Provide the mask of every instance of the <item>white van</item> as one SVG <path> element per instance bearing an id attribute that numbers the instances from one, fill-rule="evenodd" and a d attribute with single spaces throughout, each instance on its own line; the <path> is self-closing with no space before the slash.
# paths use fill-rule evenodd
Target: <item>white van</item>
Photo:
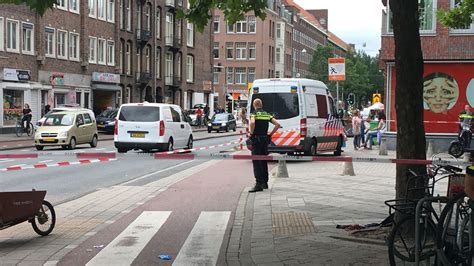
<path id="1" fill-rule="evenodd" d="M 248 107 L 249 113 L 254 112 L 252 104 L 253 100 L 258 98 L 262 100 L 263 104 L 263 110 L 271 114 L 278 120 L 282 127 L 272 137 L 272 142 L 269 147 L 269 152 L 286 153 L 303 153 L 307 155 L 315 156 L 319 152 L 334 152 L 335 155 L 340 155 L 343 142 L 343 136 L 344 128 L 340 119 L 338 118 L 333 99 L 327 87 L 323 82 L 307 79 L 281 78 L 283 79 L 259 79 L 254 81 L 250 89 Z"/>
<path id="2" fill-rule="evenodd" d="M 114 131 L 114 144 L 120 154 L 132 149 L 140 149 L 147 151 L 154 149 L 171 151 L 175 148 L 193 148 L 193 138 L 191 126 L 189 124 L 186 117 L 179 106 L 171 104 L 149 103 L 134 103 L 121 105 L 117 115 Z"/>

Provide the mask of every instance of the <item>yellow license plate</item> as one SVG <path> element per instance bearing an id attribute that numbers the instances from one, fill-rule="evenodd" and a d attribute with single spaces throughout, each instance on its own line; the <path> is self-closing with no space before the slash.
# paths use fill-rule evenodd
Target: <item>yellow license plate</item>
<path id="1" fill-rule="evenodd" d="M 136 133 L 131 133 L 131 137 L 138 138 L 143 138 L 145 137 L 145 133 L 139 132 L 134 132 Z"/>
<path id="2" fill-rule="evenodd" d="M 221 127 L 219 126 L 214 126 L 211 128 L 215 129 L 219 129 Z"/>
<path id="3" fill-rule="evenodd" d="M 54 138 L 43 138 L 43 141 L 46 142 L 55 142 L 56 139 Z"/>
<path id="4" fill-rule="evenodd" d="M 104 128 L 106 126 L 104 125 L 97 125 L 97 127 Z"/>

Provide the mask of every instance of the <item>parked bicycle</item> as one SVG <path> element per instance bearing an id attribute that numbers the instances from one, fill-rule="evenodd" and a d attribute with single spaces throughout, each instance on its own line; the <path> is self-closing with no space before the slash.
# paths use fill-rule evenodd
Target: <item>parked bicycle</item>
<path id="1" fill-rule="evenodd" d="M 15 133 L 17 137 L 21 137 L 25 132 L 27 135 L 28 136 L 34 136 L 34 132 L 35 130 L 34 125 L 30 122 L 32 121 L 26 121 L 26 123 L 28 123 L 27 127 L 24 126 L 22 122 L 22 119 L 18 119 L 17 117 L 16 122 Z"/>
<path id="2" fill-rule="evenodd" d="M 424 260 L 428 259 L 436 254 L 436 248 L 437 224 L 441 210 L 436 210 L 433 206 L 432 201 L 425 200 L 433 197 L 436 183 L 446 178 L 449 178 L 449 183 L 453 183 L 452 180 L 459 179 L 463 175 L 459 174 L 463 169 L 450 165 L 432 165 L 427 168 L 427 173 L 421 175 L 409 170 L 411 176 L 408 179 L 406 195 L 410 193 L 422 192 L 422 197 L 417 199 L 411 199 L 405 198 L 389 200 L 384 203 L 389 207 L 389 214 L 392 215 L 398 211 L 399 216 L 392 229 L 387 240 L 390 264 L 395 265 L 395 258 L 408 262 L 415 262 L 416 246 L 415 238 L 418 233 L 418 255 L 420 260 Z M 417 203 L 423 200 L 420 219 L 416 220 L 415 214 Z M 448 196 L 436 197 L 438 204 L 446 203 L 448 200 Z M 415 232 L 415 226 L 417 222 L 419 223 L 418 232 Z M 448 185 L 448 191 L 451 186 Z"/>

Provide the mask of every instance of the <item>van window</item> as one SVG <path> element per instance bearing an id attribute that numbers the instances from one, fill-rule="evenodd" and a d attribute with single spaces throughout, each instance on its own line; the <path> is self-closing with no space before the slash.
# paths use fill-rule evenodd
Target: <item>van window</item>
<path id="1" fill-rule="evenodd" d="M 171 111 L 171 115 L 172 115 L 173 122 L 181 122 L 180 114 L 179 113 L 176 109 L 175 107 L 170 107 Z"/>
<path id="2" fill-rule="evenodd" d="M 121 111 L 120 109 L 119 119 L 120 121 L 143 122 L 155 122 L 160 120 L 160 108 L 158 107 L 146 106 L 122 106 Z"/>
<path id="3" fill-rule="evenodd" d="M 252 102 L 256 99 L 261 99 L 263 103 L 263 109 L 267 112 L 271 114 L 277 119 L 287 119 L 295 117 L 299 115 L 299 101 L 297 93 L 261 93 L 257 94 L 253 94 L 252 98 Z M 251 107 L 251 112 L 255 112 L 253 105 Z"/>
<path id="4" fill-rule="evenodd" d="M 334 104 L 334 100 L 330 97 L 328 97 L 330 105 L 330 112 L 332 116 L 335 116 L 337 113 L 337 111 Z"/>
<path id="5" fill-rule="evenodd" d="M 318 117 L 321 118 L 328 118 L 328 109 L 326 97 L 327 96 L 323 95 L 316 94 L 316 98 L 318 111 Z"/>
<path id="6" fill-rule="evenodd" d="M 92 123 L 92 120 L 89 114 L 87 113 L 82 114 L 84 115 L 84 118 L 85 124 L 89 124 Z"/>

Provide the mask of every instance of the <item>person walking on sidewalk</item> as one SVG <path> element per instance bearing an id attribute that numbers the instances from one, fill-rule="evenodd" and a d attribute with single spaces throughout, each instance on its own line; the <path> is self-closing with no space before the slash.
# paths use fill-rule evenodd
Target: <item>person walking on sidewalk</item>
<path id="1" fill-rule="evenodd" d="M 263 110 L 263 104 L 261 99 L 254 99 L 253 105 L 255 112 L 251 114 L 250 119 L 249 130 L 251 135 L 252 147 L 252 155 L 268 155 L 268 146 L 272 136 L 280 127 L 279 122 L 271 115 Z M 261 191 L 268 188 L 268 162 L 263 160 L 252 160 L 254 174 L 256 181 L 255 185 L 249 192 L 251 193 Z M 271 132 L 268 134 L 269 123 L 272 123 L 274 126 Z"/>
<path id="2" fill-rule="evenodd" d="M 360 148 L 361 127 L 362 121 L 359 114 L 359 110 L 356 110 L 352 119 L 352 123 L 354 139 L 353 141 L 354 149 L 357 150 Z"/>
<path id="3" fill-rule="evenodd" d="M 197 124 L 199 128 L 203 125 L 203 116 L 204 114 L 202 109 L 200 108 L 202 107 L 198 107 L 198 109 L 196 111 Z"/>

